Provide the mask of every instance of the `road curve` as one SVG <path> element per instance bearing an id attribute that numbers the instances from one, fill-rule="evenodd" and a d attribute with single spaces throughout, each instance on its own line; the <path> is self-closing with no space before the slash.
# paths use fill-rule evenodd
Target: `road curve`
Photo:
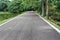
<path id="1" fill-rule="evenodd" d="M 27 11 L 29 12 L 25 12 L 27 13 L 21 16 L 19 16 L 15 19 L 1 26 L 0 27 L 0 31 L 1 29 L 0 34 L 0 40 L 60 40 L 60 35 L 52 28 L 44 21 L 37 15 L 33 13 L 35 12 L 32 11 Z"/>

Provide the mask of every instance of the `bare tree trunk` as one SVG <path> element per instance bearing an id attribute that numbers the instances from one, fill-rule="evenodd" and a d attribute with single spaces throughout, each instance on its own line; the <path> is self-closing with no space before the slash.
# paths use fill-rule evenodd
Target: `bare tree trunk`
<path id="1" fill-rule="evenodd" d="M 48 11 L 48 0 L 46 0 L 46 14 L 47 18 L 49 18 Z"/>

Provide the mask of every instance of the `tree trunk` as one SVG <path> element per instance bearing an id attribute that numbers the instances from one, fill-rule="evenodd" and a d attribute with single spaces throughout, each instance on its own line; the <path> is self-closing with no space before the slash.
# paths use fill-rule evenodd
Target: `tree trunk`
<path id="1" fill-rule="evenodd" d="M 48 0 L 46 0 L 46 17 L 49 18 L 48 11 Z"/>
<path id="2" fill-rule="evenodd" d="M 42 16 L 44 16 L 44 2 L 42 2 Z"/>

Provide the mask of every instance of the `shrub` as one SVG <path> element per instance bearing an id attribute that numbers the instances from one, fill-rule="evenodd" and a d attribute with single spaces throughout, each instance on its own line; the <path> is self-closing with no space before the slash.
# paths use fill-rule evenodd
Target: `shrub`
<path id="1" fill-rule="evenodd" d="M 6 11 L 7 7 L 8 7 L 7 4 L 6 4 L 2 2 L 0 2 L 0 11 Z"/>

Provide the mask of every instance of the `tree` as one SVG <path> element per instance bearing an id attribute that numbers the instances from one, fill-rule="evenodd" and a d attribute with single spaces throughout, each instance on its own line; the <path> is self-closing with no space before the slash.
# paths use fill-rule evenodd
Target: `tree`
<path id="1" fill-rule="evenodd" d="M 42 7 L 41 5 L 42 9 L 42 16 L 45 16 L 45 7 L 44 3 L 45 5 L 45 0 L 40 1 L 42 2 Z"/>
<path id="2" fill-rule="evenodd" d="M 0 2 L 0 11 L 6 11 L 7 7 L 7 4 L 2 2 Z"/>
<path id="3" fill-rule="evenodd" d="M 49 9 L 48 6 L 48 0 L 46 0 L 46 14 L 47 18 L 49 18 L 48 9 Z"/>
<path id="4" fill-rule="evenodd" d="M 22 11 L 23 11 L 23 5 L 21 5 L 22 1 L 21 1 L 17 0 L 19 1 L 14 1 L 9 7 L 9 11 L 13 13 L 18 13 Z"/>

